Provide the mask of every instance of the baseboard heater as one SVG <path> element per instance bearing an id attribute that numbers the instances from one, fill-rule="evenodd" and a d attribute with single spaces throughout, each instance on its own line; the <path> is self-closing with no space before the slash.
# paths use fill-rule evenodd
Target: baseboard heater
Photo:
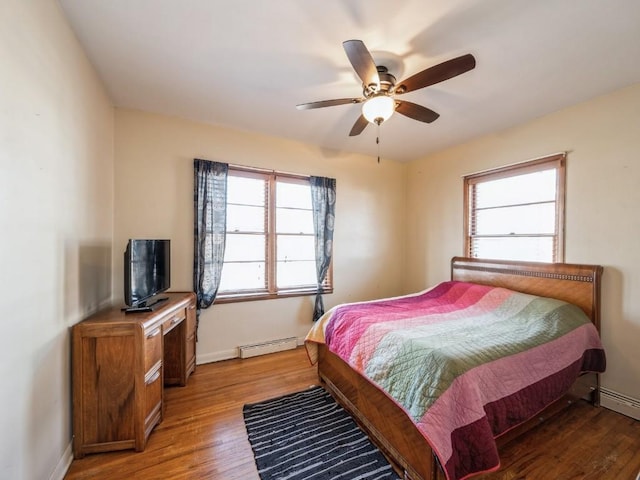
<path id="1" fill-rule="evenodd" d="M 634 398 L 602 387 L 601 386 L 600 391 L 601 406 L 605 407 L 623 414 L 640 421 L 640 400 Z"/>
<path id="2" fill-rule="evenodd" d="M 297 346 L 297 338 L 294 337 L 278 339 L 262 343 L 238 346 L 240 358 L 247 358 L 287 350 L 295 349 Z"/>

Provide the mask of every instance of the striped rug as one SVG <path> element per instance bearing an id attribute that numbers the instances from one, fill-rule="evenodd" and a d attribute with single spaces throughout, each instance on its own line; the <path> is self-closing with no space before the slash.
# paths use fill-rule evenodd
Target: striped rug
<path id="1" fill-rule="evenodd" d="M 246 427 L 260 477 L 264 480 L 395 480 L 399 478 L 380 451 L 374 446 L 345 410 L 321 387 L 312 387 L 311 389 L 259 403 L 245 405 L 243 411 Z"/>

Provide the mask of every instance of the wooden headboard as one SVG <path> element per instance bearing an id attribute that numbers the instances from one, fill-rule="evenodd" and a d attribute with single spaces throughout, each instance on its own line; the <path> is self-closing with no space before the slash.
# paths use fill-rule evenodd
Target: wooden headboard
<path id="1" fill-rule="evenodd" d="M 589 265 L 489 260 L 460 257 L 453 257 L 451 261 L 451 279 L 455 280 L 502 287 L 517 291 L 540 296 L 555 298 L 577 305 L 587 314 L 596 327 L 600 332 L 600 284 L 603 267 L 596 265 Z"/>

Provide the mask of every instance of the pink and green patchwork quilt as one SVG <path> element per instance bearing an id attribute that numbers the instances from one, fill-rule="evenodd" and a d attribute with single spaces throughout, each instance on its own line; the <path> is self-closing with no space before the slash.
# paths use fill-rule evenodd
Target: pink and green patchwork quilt
<path id="1" fill-rule="evenodd" d="M 313 343 L 325 342 L 330 350 L 386 393 L 409 415 L 431 446 L 449 480 L 457 480 L 497 469 L 500 464 L 495 438 L 534 416 L 551 403 L 563 396 L 582 372 L 603 372 L 607 363 L 597 329 L 579 307 L 554 299 L 533 296 L 501 288 L 451 281 L 419 294 L 376 301 L 335 306 L 316 323 L 307 337 L 307 347 L 313 361 Z"/>

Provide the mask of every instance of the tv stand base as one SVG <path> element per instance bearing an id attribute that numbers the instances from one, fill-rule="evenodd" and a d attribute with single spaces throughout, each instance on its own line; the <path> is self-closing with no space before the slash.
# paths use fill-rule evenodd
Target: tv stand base
<path id="1" fill-rule="evenodd" d="M 127 314 L 132 313 L 146 313 L 154 311 L 154 307 L 159 304 L 169 300 L 169 297 L 160 297 L 148 302 L 146 302 L 142 305 L 134 307 L 123 307 L 121 310 Z"/>

